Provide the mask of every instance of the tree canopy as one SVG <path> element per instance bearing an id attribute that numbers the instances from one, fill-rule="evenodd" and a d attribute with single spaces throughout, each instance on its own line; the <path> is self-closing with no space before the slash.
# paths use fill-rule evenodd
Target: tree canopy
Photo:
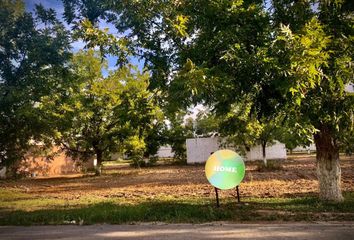
<path id="1" fill-rule="evenodd" d="M 115 71 L 111 71 L 107 77 L 102 77 L 102 70 L 106 64 L 102 62 L 98 52 L 91 50 L 81 51 L 74 55 L 72 62 L 73 79 L 74 83 L 65 91 L 59 94 L 43 97 L 41 103 L 41 111 L 51 119 L 50 126 L 55 126 L 53 134 L 57 143 L 64 147 L 72 156 L 81 158 L 96 157 L 99 168 L 104 159 L 109 159 L 111 154 L 128 150 L 132 154 L 138 154 L 140 158 L 145 150 L 145 137 L 153 125 L 153 121 L 159 117 L 159 110 L 155 104 L 153 94 L 147 90 L 149 75 L 140 73 L 135 67 L 126 66 Z"/>
<path id="2" fill-rule="evenodd" d="M 4 165 L 9 166 L 20 159 L 28 149 L 32 142 L 40 140 L 47 130 L 43 128 L 43 120 L 37 113 L 37 107 L 41 97 L 53 94 L 63 87 L 67 85 L 69 79 L 67 77 L 68 73 L 66 65 L 71 54 L 69 45 L 70 41 L 68 32 L 65 28 L 62 23 L 57 20 L 54 10 L 45 10 L 43 6 L 37 5 L 35 15 L 24 11 L 24 4 L 20 1 L 1 0 L 0 15 L 0 165 Z"/>

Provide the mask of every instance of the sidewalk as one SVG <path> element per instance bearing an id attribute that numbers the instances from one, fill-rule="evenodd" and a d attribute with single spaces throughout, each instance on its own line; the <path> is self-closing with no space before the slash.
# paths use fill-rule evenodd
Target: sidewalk
<path id="1" fill-rule="evenodd" d="M 20 240 L 29 239 L 33 240 L 56 239 L 90 240 L 97 239 L 144 239 L 142 240 L 159 239 L 177 240 L 184 239 L 250 239 L 260 240 L 281 239 L 292 239 L 327 240 L 331 239 L 350 240 L 354 239 L 354 222 L 347 223 L 299 223 L 271 224 L 267 223 L 263 224 L 232 224 L 222 223 L 200 224 L 149 224 L 127 225 L 96 225 L 78 226 L 74 225 L 18 227 L 12 226 L 0 226 L 0 240 Z"/>

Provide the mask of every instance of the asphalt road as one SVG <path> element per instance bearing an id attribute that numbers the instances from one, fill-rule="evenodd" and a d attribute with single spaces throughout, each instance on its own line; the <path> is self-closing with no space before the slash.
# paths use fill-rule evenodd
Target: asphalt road
<path id="1" fill-rule="evenodd" d="M 30 227 L 14 226 L 0 226 L 0 240 L 21 240 L 19 239 L 32 240 L 59 239 L 64 240 L 69 239 L 73 240 L 114 239 L 140 239 L 144 240 L 153 239 L 166 239 L 170 240 L 191 239 L 246 239 L 259 240 L 282 239 L 291 239 L 330 240 L 328 239 L 345 240 L 354 240 L 354 222 L 348 223 L 312 223 L 260 224 L 222 224 L 218 223 L 204 224 L 149 224 L 127 225 L 91 225 L 83 226 L 71 225 L 49 226 L 34 226 Z"/>

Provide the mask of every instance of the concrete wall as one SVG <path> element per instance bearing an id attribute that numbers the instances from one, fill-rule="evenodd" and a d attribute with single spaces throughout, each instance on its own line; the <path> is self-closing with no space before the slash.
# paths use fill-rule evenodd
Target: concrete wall
<path id="1" fill-rule="evenodd" d="M 186 140 L 187 154 L 187 163 L 202 163 L 206 161 L 212 153 L 220 149 L 225 149 L 225 147 L 221 147 L 220 140 L 218 137 L 213 137 L 211 138 L 202 138 L 188 139 Z M 286 159 L 287 155 L 286 156 L 286 151 L 285 144 L 279 143 L 281 142 L 276 142 L 274 145 L 266 147 L 266 151 L 267 159 Z M 254 146 L 249 152 L 248 151 L 244 157 L 245 160 L 262 160 L 262 146 Z M 235 150 L 231 148 L 227 149 Z"/>
<path id="2" fill-rule="evenodd" d="M 202 163 L 206 161 L 209 157 L 211 153 L 217 151 L 219 148 L 219 144 L 218 139 L 219 138 L 216 137 L 212 138 L 200 138 L 188 139 L 186 140 L 187 156 L 187 163 Z"/>
<path id="3" fill-rule="evenodd" d="M 6 167 L 2 167 L 2 169 L 0 166 L 0 179 L 5 179 L 6 178 L 6 174 L 7 168 Z"/>
<path id="4" fill-rule="evenodd" d="M 157 152 L 156 156 L 160 158 L 173 158 L 174 156 L 174 152 L 173 154 L 171 146 L 167 145 L 168 146 L 161 146 Z"/>
<path id="5" fill-rule="evenodd" d="M 346 92 L 354 94 L 354 83 L 350 83 L 345 86 L 345 90 Z"/>
<path id="6" fill-rule="evenodd" d="M 315 144 L 311 144 L 310 146 L 306 147 L 300 147 L 300 146 L 293 149 L 292 151 L 295 152 L 305 152 L 312 151 L 316 151 L 316 147 Z"/>
<path id="7" fill-rule="evenodd" d="M 285 144 L 278 142 L 277 141 L 274 145 L 268 146 L 266 148 L 266 158 L 269 159 L 286 159 L 287 157 L 286 149 Z M 263 159 L 262 146 L 260 145 L 253 147 L 246 153 L 246 160 L 261 160 Z"/>

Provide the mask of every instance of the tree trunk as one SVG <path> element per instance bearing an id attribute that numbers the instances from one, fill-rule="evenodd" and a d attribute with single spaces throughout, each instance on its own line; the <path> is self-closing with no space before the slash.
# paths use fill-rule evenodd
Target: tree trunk
<path id="1" fill-rule="evenodd" d="M 95 168 L 95 174 L 96 176 L 100 176 L 102 172 L 102 156 L 103 154 L 101 150 L 96 150 L 96 154 L 97 164 Z"/>
<path id="2" fill-rule="evenodd" d="M 262 143 L 262 154 L 264 166 L 267 167 L 266 151 L 266 143 L 264 140 Z"/>
<path id="3" fill-rule="evenodd" d="M 326 126 L 321 126 L 320 131 L 314 135 L 315 142 L 316 146 L 317 174 L 319 183 L 320 199 L 330 201 L 334 201 L 338 202 L 343 200 L 341 189 L 341 172 L 339 160 L 339 149 L 328 127 Z"/>

